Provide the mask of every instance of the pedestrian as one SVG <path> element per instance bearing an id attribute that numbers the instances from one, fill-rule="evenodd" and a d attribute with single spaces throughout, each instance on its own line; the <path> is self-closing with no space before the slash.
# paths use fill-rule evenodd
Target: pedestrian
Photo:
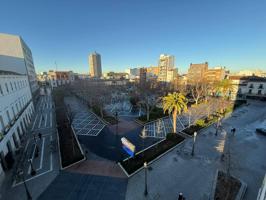
<path id="1" fill-rule="evenodd" d="M 232 130 L 231 128 L 231 131 L 234 137 L 236 130 L 234 127 Z"/>
<path id="2" fill-rule="evenodd" d="M 42 139 L 42 135 L 39 131 L 38 136 L 40 140 Z"/>

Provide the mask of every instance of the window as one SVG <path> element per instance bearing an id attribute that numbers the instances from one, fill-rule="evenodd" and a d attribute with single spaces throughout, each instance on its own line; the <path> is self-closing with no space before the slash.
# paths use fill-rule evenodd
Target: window
<path id="1" fill-rule="evenodd" d="M 9 122 L 7 123 L 10 123 L 11 119 L 8 109 L 6 112 L 8 119 Z"/>
<path id="2" fill-rule="evenodd" d="M 258 90 L 258 95 L 261 95 L 262 94 L 262 90 Z"/>
<path id="3" fill-rule="evenodd" d="M 13 105 L 12 108 L 13 115 L 15 118 L 16 113 L 15 115 L 15 112 Z"/>
<path id="4" fill-rule="evenodd" d="M 19 111 L 18 104 L 16 103 L 17 114 Z"/>
<path id="5" fill-rule="evenodd" d="M 9 93 L 9 89 L 7 83 L 5 83 L 5 85 L 7 93 Z"/>
<path id="6" fill-rule="evenodd" d="M 0 94 L 3 95 L 3 92 L 1 84 L 0 87 Z"/>
<path id="7" fill-rule="evenodd" d="M 253 88 L 253 84 L 250 84 L 249 88 Z"/>
<path id="8" fill-rule="evenodd" d="M 259 87 L 259 89 L 263 89 L 263 84 L 260 84 Z"/>
<path id="9" fill-rule="evenodd" d="M 0 116 L 0 131 L 3 132 L 5 127 L 4 123 L 3 118 L 4 117 Z"/>
<path id="10" fill-rule="evenodd" d="M 10 82 L 11 89 L 13 92 L 13 87 L 12 82 Z"/>
<path id="11" fill-rule="evenodd" d="M 251 94 L 252 93 L 252 89 L 249 89 L 249 92 L 247 93 Z"/>

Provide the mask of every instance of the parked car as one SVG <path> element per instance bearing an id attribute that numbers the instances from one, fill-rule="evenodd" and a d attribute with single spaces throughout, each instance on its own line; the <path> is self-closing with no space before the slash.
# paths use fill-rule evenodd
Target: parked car
<path id="1" fill-rule="evenodd" d="M 262 134 L 266 136 L 266 129 L 264 128 L 257 128 L 256 131 L 257 132 Z"/>

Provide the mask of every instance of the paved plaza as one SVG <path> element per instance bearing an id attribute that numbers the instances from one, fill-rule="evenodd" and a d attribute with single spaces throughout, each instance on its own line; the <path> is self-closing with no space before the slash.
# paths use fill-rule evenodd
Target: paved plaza
<path id="1" fill-rule="evenodd" d="M 48 188 L 45 193 L 40 196 L 39 200 L 67 200 L 65 199 L 74 200 L 117 200 L 124 200 L 126 191 L 127 183 L 127 179 L 123 178 L 118 178 L 102 176 L 90 175 L 86 175 L 77 173 L 61 172 L 60 174 L 53 182 Z"/>
<path id="2" fill-rule="evenodd" d="M 226 134 L 229 134 L 232 127 L 236 128 L 236 133 L 231 142 L 231 153 L 232 161 L 231 174 L 243 180 L 248 186 L 244 199 L 249 200 L 256 199 L 259 188 L 261 186 L 263 178 L 266 172 L 266 162 L 265 158 L 266 146 L 266 137 L 256 133 L 255 130 L 256 128 L 266 124 L 266 109 L 265 102 L 252 101 L 249 106 L 243 106 L 238 109 L 228 118 L 223 120 L 222 124 L 223 130 L 219 132 L 218 136 L 215 136 L 215 127 L 211 126 L 201 131 L 197 138 L 195 146 L 195 153 L 194 157 L 191 156 L 192 144 L 192 139 L 187 139 L 172 151 L 155 162 L 151 164 L 152 170 L 148 171 L 148 197 L 144 198 L 144 170 L 141 171 L 129 179 L 126 198 L 128 200 L 143 199 L 153 199 L 176 200 L 180 191 L 189 200 L 208 200 L 211 194 L 214 181 L 214 177 L 217 169 L 225 169 L 225 163 L 221 161 L 221 156 L 224 151 L 224 147 Z"/>
<path id="3" fill-rule="evenodd" d="M 177 116 L 176 125 L 176 130 L 177 132 L 181 132 L 188 127 L 193 124 L 199 119 L 206 117 L 207 113 L 206 110 L 209 110 L 209 114 L 213 113 L 217 111 L 217 107 L 216 106 L 217 104 L 215 98 L 209 105 L 205 103 L 200 104 L 196 107 L 192 107 L 188 108 L 188 111 Z M 146 137 L 165 138 L 167 133 L 173 132 L 173 121 L 172 116 L 168 116 L 170 117 L 165 117 L 145 124 L 144 129 L 144 133 Z"/>
<path id="4" fill-rule="evenodd" d="M 104 108 L 106 112 L 112 114 L 113 116 L 117 112 L 120 117 L 138 117 L 144 114 L 143 110 L 142 110 L 138 108 L 133 108 L 129 100 L 121 100 L 123 101 L 113 102 L 112 103 L 105 105 L 105 107 Z"/>
<path id="5" fill-rule="evenodd" d="M 64 102 L 68 105 L 71 110 L 73 114 L 73 118 L 72 125 L 77 135 L 90 136 L 97 136 L 103 129 L 106 125 L 97 115 L 92 112 L 84 105 L 80 102 L 74 97 L 66 97 Z"/>

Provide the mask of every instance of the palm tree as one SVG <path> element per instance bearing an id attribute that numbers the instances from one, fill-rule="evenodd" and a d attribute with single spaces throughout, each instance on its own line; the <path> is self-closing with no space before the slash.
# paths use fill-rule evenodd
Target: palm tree
<path id="1" fill-rule="evenodd" d="M 168 111 L 169 114 L 172 113 L 173 121 L 173 128 L 175 134 L 176 132 L 176 126 L 177 114 L 179 114 L 183 111 L 186 111 L 187 109 L 187 100 L 185 96 L 181 93 L 174 92 L 173 94 L 169 93 L 167 96 L 163 97 L 163 108 L 164 112 Z"/>

